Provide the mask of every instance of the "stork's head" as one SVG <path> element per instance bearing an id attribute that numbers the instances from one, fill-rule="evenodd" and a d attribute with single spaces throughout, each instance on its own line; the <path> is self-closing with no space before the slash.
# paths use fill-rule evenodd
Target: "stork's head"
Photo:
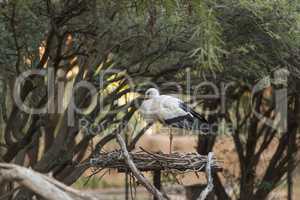
<path id="1" fill-rule="evenodd" d="M 145 93 L 145 97 L 146 99 L 150 99 L 154 97 L 156 97 L 160 95 L 158 90 L 155 88 L 152 88 L 148 89 Z"/>

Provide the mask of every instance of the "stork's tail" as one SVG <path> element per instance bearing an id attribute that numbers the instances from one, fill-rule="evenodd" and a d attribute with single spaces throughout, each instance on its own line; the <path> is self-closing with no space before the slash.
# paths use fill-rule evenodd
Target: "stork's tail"
<path id="1" fill-rule="evenodd" d="M 171 120 L 173 121 L 167 121 L 168 124 L 173 127 L 178 128 L 185 129 L 193 132 L 194 133 L 202 134 L 205 135 L 209 135 L 214 134 L 213 127 L 213 125 L 209 123 L 208 122 L 208 121 L 203 118 L 193 117 L 195 118 L 187 118 L 186 116 L 186 118 L 182 120 L 182 117 L 180 120 L 179 118 L 177 119 L 175 118 Z"/>

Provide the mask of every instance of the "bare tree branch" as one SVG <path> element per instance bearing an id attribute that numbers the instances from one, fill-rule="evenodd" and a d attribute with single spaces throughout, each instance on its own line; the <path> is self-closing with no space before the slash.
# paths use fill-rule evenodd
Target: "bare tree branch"
<path id="1" fill-rule="evenodd" d="M 130 168 L 133 174 L 138 181 L 151 193 L 158 199 L 161 200 L 165 199 L 160 191 L 157 190 L 143 175 L 137 168 L 131 158 L 127 149 L 126 144 L 124 140 L 121 136 L 120 133 L 117 133 L 116 136 L 118 143 L 119 143 L 121 148 L 126 162 Z"/>
<path id="2" fill-rule="evenodd" d="M 100 199 L 95 197 L 76 190 L 63 184 L 52 178 L 34 171 L 30 169 L 16 165 L 12 164 L 0 163 L 0 178 L 1 176 L 0 182 L 6 181 L 10 182 L 14 181 L 44 198 L 48 200 L 95 200 Z"/>
<path id="3" fill-rule="evenodd" d="M 206 187 L 201 193 L 198 199 L 199 200 L 205 200 L 210 192 L 212 191 L 214 187 L 213 183 L 212 170 L 211 170 L 213 163 L 213 154 L 211 151 L 208 155 L 208 158 L 206 166 L 206 174 L 208 183 Z"/>

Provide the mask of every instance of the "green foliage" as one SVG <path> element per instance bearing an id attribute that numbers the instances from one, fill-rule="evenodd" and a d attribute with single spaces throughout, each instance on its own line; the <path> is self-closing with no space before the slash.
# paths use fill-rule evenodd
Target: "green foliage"
<path id="1" fill-rule="evenodd" d="M 156 72 L 160 71 L 160 67 L 170 63 L 178 63 L 178 57 L 191 58 L 194 64 L 203 70 L 231 72 L 235 70 L 234 74 L 230 74 L 235 80 L 241 73 L 251 80 L 255 80 L 279 66 L 289 57 L 289 49 L 299 47 L 299 6 L 298 1 L 265 1 L 261 0 L 252 2 L 244 0 L 184 1 L 177 0 L 151 1 L 97 1 L 96 3 L 98 9 L 94 15 L 87 16 L 95 21 L 98 27 L 106 27 L 116 44 L 123 38 L 136 37 L 122 46 L 115 58 L 119 65 L 128 65 L 136 57 L 149 52 L 147 40 L 158 40 L 149 47 L 154 50 L 162 43 L 168 41 L 173 45 L 184 49 L 184 51 L 174 51 L 166 58 L 161 58 L 161 63 L 154 65 L 152 69 Z M 10 2 L 10 7 L 1 9 L 0 22 L 1 35 L 0 39 L 1 51 L 0 62 L 3 73 L 14 73 L 17 60 L 26 57 L 38 58 L 38 48 L 44 40 L 51 19 L 42 13 L 45 9 L 45 2 L 36 0 L 28 1 L 15 0 Z M 12 13 L 15 7 L 15 21 L 17 25 L 14 33 L 11 20 L 6 17 Z M 79 27 L 84 25 L 85 19 L 75 18 L 73 26 Z M 119 13 L 114 17 L 118 20 L 109 21 L 108 16 L 115 11 Z M 21 70 L 36 65 L 36 61 L 30 66 L 21 61 Z M 97 47 L 102 48 L 105 44 L 99 40 Z M 14 34 L 18 36 L 18 48 L 15 43 Z M 56 9 L 59 10 L 63 4 L 58 3 Z M 24 57 L 18 58 L 18 49 Z M 134 27 L 131 31 L 127 31 L 129 27 Z M 98 35 L 104 32 L 99 29 Z M 132 45 L 140 44 L 138 48 Z M 69 28 L 73 29 L 70 22 Z M 152 62 L 149 56 L 148 61 Z"/>
<path id="2" fill-rule="evenodd" d="M 196 24 L 193 28 L 193 34 L 190 40 L 197 39 L 198 43 L 198 47 L 192 51 L 191 57 L 196 57 L 196 63 L 201 66 L 205 69 L 209 69 L 213 71 L 217 71 L 222 69 L 223 67 L 220 59 L 225 52 L 223 49 L 223 42 L 221 37 L 222 33 L 222 29 L 220 25 L 215 16 L 216 14 L 214 9 L 208 6 L 207 1 L 191 1 L 193 2 L 192 6 L 195 10 Z"/>
<path id="3" fill-rule="evenodd" d="M 1 32 L 0 37 L 0 71 L 2 76 L 6 78 L 13 76 L 19 71 L 17 70 L 22 71 L 29 68 L 32 68 L 31 63 L 24 62 L 25 59 L 28 58 L 34 59 L 39 57 L 39 53 L 38 51 L 45 37 L 46 31 L 48 27 L 49 19 L 40 11 L 44 10 L 42 8 L 45 3 L 44 1 L 34 0 L 30 1 L 18 0 L 12 0 L 14 1 L 9 1 L 7 6 L 0 9 L 0 28 Z"/>
<path id="4" fill-rule="evenodd" d="M 295 1 L 256 1 L 252 2 L 241 0 L 229 1 L 217 1 L 225 6 L 218 9 L 217 15 L 223 30 L 223 40 L 226 44 L 226 50 L 228 53 L 223 60 L 227 78 L 238 79 L 242 76 L 245 81 L 251 83 L 268 74 L 277 67 L 283 67 L 291 55 L 293 50 L 299 49 L 300 45 L 299 34 L 299 13 L 296 4 L 289 3 Z"/>

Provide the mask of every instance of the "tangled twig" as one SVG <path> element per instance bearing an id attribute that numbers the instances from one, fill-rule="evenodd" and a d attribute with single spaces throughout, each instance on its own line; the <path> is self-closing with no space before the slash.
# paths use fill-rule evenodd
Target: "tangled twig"
<path id="1" fill-rule="evenodd" d="M 171 154 L 160 153 L 153 153 L 141 148 L 141 150 L 137 152 L 129 152 L 131 158 L 135 164 L 137 168 L 141 171 L 153 171 L 157 170 L 166 171 L 189 172 L 192 171 L 197 172 L 204 171 L 209 159 L 208 156 L 201 155 L 197 153 L 180 153 L 176 152 Z M 107 168 L 116 169 L 121 172 L 131 171 L 130 170 L 124 159 L 120 150 L 114 150 L 116 151 L 102 153 L 96 158 L 91 159 L 89 163 L 86 164 L 96 168 Z M 219 171 L 223 170 L 219 167 L 219 163 L 211 154 L 211 161 L 210 165 L 212 171 Z"/>

